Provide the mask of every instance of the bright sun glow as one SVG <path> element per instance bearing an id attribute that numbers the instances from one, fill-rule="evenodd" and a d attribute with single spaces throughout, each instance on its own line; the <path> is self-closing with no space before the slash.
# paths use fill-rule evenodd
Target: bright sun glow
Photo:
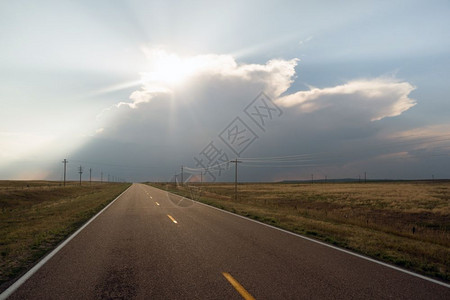
<path id="1" fill-rule="evenodd" d="M 143 82 L 158 82 L 172 85 L 181 83 L 198 70 L 200 66 L 193 59 L 184 59 L 175 54 L 170 54 L 160 49 L 152 50 L 145 50 L 150 63 L 150 72 L 143 73 Z"/>

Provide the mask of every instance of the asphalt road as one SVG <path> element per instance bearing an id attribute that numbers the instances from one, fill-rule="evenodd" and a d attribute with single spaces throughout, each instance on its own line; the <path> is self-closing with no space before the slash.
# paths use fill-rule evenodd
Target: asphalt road
<path id="1" fill-rule="evenodd" d="M 242 299 L 241 292 L 245 297 L 259 299 L 450 299 L 450 288 L 423 279 L 302 238 L 168 193 L 145 185 L 135 184 L 76 236 L 11 295 L 10 299 L 216 299 Z"/>

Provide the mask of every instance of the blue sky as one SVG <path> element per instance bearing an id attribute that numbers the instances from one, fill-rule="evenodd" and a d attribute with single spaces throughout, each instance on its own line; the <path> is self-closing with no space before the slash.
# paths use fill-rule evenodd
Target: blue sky
<path id="1" fill-rule="evenodd" d="M 366 172 L 370 178 L 409 179 L 449 178 L 450 151 L 450 81 L 450 3 L 445 1 L 90 1 L 4 1 L 0 3 L 0 179 L 62 179 L 62 159 L 69 159 L 68 178 L 77 179 L 77 166 L 93 169 L 94 178 L 100 179 L 100 172 L 128 180 L 171 180 L 182 165 L 186 166 L 186 177 L 196 181 L 202 169 L 199 159 L 205 164 L 216 149 L 214 160 L 210 160 L 206 180 L 226 181 L 234 178 L 231 166 L 225 164 L 217 167 L 219 157 L 224 161 L 240 157 L 243 162 L 240 166 L 242 181 L 260 181 L 317 178 L 359 177 Z M 264 102 L 258 96 L 263 91 L 273 115 L 253 120 L 252 109 Z M 240 138 L 241 146 L 221 134 L 248 128 Z"/>

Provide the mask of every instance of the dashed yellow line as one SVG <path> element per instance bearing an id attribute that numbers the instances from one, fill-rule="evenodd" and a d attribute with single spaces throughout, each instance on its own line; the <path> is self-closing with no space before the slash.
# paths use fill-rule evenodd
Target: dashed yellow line
<path id="1" fill-rule="evenodd" d="M 157 202 L 154 203 L 158 206 L 159 206 L 161 205 Z"/>
<path id="2" fill-rule="evenodd" d="M 222 272 L 223 275 L 230 283 L 239 293 L 244 299 L 249 300 L 255 300 L 255 299 L 243 286 L 228 273 L 226 272 Z"/>
<path id="3" fill-rule="evenodd" d="M 172 221 L 173 223 L 177 224 L 178 223 L 171 215 L 167 215 Z"/>

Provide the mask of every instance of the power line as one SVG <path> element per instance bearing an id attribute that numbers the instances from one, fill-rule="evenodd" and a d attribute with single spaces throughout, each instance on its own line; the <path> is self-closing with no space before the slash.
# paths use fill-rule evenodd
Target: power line
<path id="1" fill-rule="evenodd" d="M 192 172 L 205 171 L 217 169 L 221 169 L 219 168 L 223 166 L 229 164 L 229 161 L 227 161 L 219 164 L 215 164 L 207 167 L 201 168 L 192 168 L 184 166 L 183 167 L 184 170 L 190 171 Z"/>
<path id="2" fill-rule="evenodd" d="M 254 158 L 242 157 L 240 159 L 246 162 L 266 162 L 270 161 L 287 162 L 310 161 L 321 159 L 331 159 L 344 156 L 342 154 L 338 154 L 334 152 L 317 152 L 315 153 L 309 153 L 289 155 L 285 156 L 265 157 L 258 157 Z M 450 134 L 446 134 L 437 136 L 429 137 L 424 137 L 414 141 L 408 139 L 419 135 L 410 135 L 399 138 L 403 140 L 401 140 L 388 143 L 381 144 L 377 143 L 375 146 L 365 143 L 365 145 L 370 147 L 371 150 L 380 150 L 387 147 L 392 146 L 410 146 L 417 145 L 425 143 L 434 143 L 439 142 L 450 141 Z M 346 151 L 346 154 L 353 154 L 349 151 Z M 356 152 L 362 152 L 360 149 Z"/>
<path id="3" fill-rule="evenodd" d="M 323 166 L 327 164 L 297 164 L 281 165 L 263 164 L 258 165 L 248 164 L 247 162 L 243 161 L 244 164 L 241 166 L 248 168 L 288 168 L 307 167 L 314 167 Z"/>
<path id="4" fill-rule="evenodd" d="M 103 166 L 116 167 L 126 169 L 151 169 L 155 167 L 153 166 L 130 166 L 117 164 L 98 162 L 87 161 L 79 160 L 75 160 L 73 159 L 70 161 L 75 162 L 85 164 Z"/>

